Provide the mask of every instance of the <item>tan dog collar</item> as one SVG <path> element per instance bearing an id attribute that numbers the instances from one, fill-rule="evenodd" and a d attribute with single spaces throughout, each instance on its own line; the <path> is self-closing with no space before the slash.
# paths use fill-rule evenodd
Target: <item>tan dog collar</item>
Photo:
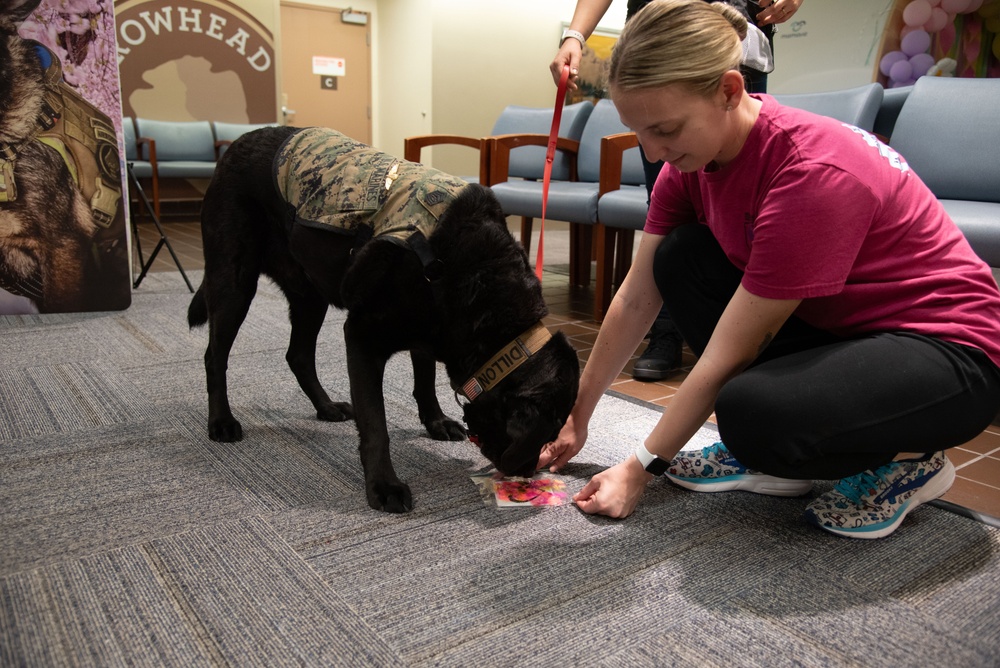
<path id="1" fill-rule="evenodd" d="M 552 336 L 542 322 L 538 322 L 505 346 L 485 364 L 467 381 L 462 385 L 461 393 L 471 401 L 494 387 L 505 377 L 539 351 Z"/>

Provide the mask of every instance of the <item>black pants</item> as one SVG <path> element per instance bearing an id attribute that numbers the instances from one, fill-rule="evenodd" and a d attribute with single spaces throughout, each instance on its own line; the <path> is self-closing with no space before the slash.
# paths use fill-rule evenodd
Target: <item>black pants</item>
<path id="1" fill-rule="evenodd" d="M 727 383 L 718 396 L 715 408 L 721 439 L 739 461 L 750 468 L 781 477 L 804 479 L 839 479 L 889 463 L 898 452 L 932 452 L 963 444 L 984 430 L 1000 412 L 1000 371 L 981 350 L 909 332 L 884 332 L 843 339 L 791 317 L 755 363 Z M 706 226 L 693 224 L 678 228 L 662 241 L 654 259 L 654 276 L 665 305 L 691 349 L 700 357 L 743 275 L 729 261 Z"/>

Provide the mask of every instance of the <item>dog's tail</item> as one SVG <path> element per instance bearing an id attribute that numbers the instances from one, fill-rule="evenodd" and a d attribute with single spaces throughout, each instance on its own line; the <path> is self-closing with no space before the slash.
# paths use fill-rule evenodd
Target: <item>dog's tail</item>
<path id="1" fill-rule="evenodd" d="M 187 315 L 189 328 L 193 328 L 204 325 L 208 320 L 208 312 L 207 303 L 204 294 L 204 287 L 203 285 L 198 288 L 189 306 Z"/>

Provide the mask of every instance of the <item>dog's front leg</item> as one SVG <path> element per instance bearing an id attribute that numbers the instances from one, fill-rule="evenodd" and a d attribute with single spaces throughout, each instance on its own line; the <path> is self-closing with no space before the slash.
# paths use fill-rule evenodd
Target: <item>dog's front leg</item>
<path id="1" fill-rule="evenodd" d="M 367 349 L 357 336 L 352 336 L 351 322 L 349 318 L 345 328 L 346 347 L 351 394 L 360 441 L 359 450 L 365 477 L 366 493 L 369 505 L 374 509 L 397 513 L 406 512 L 412 509 L 412 498 L 410 488 L 398 479 L 391 462 L 383 390 L 383 376 L 387 359 Z"/>
<path id="2" fill-rule="evenodd" d="M 353 409 L 349 403 L 332 401 L 318 380 L 316 368 L 316 344 L 329 304 L 318 291 L 310 289 L 306 294 L 286 294 L 289 301 L 289 311 L 292 327 L 289 345 L 286 355 L 286 361 L 293 372 L 301 388 L 313 404 L 317 412 L 317 419 L 336 422 L 353 419 Z"/>
<path id="3" fill-rule="evenodd" d="M 457 441 L 464 440 L 467 436 L 466 431 L 460 423 L 446 417 L 440 407 L 435 387 L 436 364 L 433 356 L 421 351 L 411 350 L 411 360 L 414 372 L 414 384 L 413 395 L 417 403 L 419 418 L 431 437 L 436 440 L 446 440 Z"/>

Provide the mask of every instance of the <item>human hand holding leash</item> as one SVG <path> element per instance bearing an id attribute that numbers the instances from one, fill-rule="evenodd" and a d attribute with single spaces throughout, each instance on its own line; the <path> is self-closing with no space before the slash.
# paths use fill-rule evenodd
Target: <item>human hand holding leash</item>
<path id="1" fill-rule="evenodd" d="M 760 0 L 759 4 L 762 9 L 757 15 L 756 19 L 759 26 L 783 23 L 790 19 L 797 11 L 801 5 L 803 0 Z"/>
<path id="2" fill-rule="evenodd" d="M 558 87 L 564 67 L 569 66 L 570 70 L 569 80 L 567 84 L 568 90 L 576 90 L 577 86 L 575 82 L 578 76 L 582 50 L 582 43 L 573 37 L 569 37 L 564 39 L 560 48 L 549 67 L 555 83 Z"/>

